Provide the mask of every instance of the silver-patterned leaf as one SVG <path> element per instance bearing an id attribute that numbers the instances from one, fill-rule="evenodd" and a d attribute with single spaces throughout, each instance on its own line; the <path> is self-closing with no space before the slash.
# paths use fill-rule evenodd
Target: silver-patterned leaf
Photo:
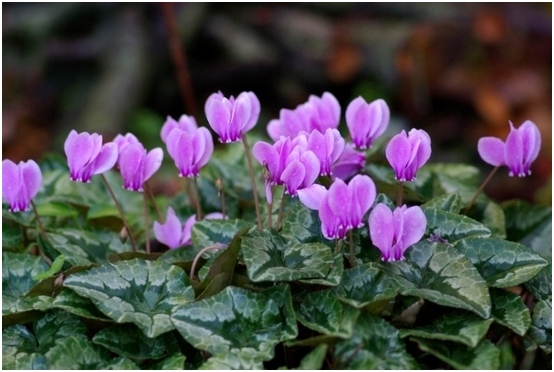
<path id="1" fill-rule="evenodd" d="M 472 369 L 487 370 L 493 370 L 498 369 L 500 362 L 500 350 L 488 340 L 484 340 L 474 348 L 470 348 L 464 345 L 451 342 L 427 340 L 427 339 L 410 338 L 410 340 L 415 341 L 421 350 L 430 354 L 438 358 L 454 368 L 464 370 Z"/>
<path id="2" fill-rule="evenodd" d="M 510 329 L 522 337 L 527 331 L 531 323 L 531 316 L 529 310 L 522 300 L 520 296 L 510 292 L 500 289 L 491 288 L 490 293 L 491 294 L 492 310 L 491 314 L 495 321 Z"/>
<path id="3" fill-rule="evenodd" d="M 552 353 L 552 299 L 547 300 L 541 300 L 537 302 L 533 310 L 532 321 L 528 334 L 531 340 L 547 353 Z"/>

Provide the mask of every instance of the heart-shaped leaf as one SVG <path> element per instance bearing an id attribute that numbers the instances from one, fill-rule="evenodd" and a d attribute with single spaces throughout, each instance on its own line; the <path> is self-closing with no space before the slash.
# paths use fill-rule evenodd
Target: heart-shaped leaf
<path id="1" fill-rule="evenodd" d="M 460 212 L 462 208 L 462 199 L 458 193 L 449 193 L 451 194 L 446 194 L 432 199 L 421 206 L 427 209 L 431 209 L 440 210 L 456 214 Z"/>
<path id="2" fill-rule="evenodd" d="M 454 245 L 457 250 L 466 256 L 477 269 L 489 286 L 502 288 L 514 286 L 522 283 L 530 279 L 536 275 L 547 265 L 547 261 L 542 258 L 531 249 L 521 244 L 494 238 L 466 238 L 459 241 Z"/>
<path id="3" fill-rule="evenodd" d="M 335 263 L 335 259 L 330 248 L 320 243 L 311 243 L 307 244 L 288 242 L 273 230 L 256 230 L 243 237 L 242 249 L 250 280 L 255 282 L 266 281 L 291 281 L 303 279 L 325 279 L 331 271 Z"/>
<path id="4" fill-rule="evenodd" d="M 326 354 L 329 346 L 325 344 L 321 344 L 316 347 L 302 359 L 301 363 L 297 369 L 300 370 L 320 370 L 322 369 Z"/>
<path id="5" fill-rule="evenodd" d="M 229 244 L 235 235 L 241 230 L 247 227 L 252 227 L 251 223 L 239 219 L 225 220 L 214 220 L 207 219 L 199 221 L 194 224 L 192 231 L 192 239 L 194 248 L 198 252 L 207 246 L 218 245 L 224 246 Z"/>
<path id="6" fill-rule="evenodd" d="M 144 333 L 148 337 L 155 337 L 173 329 L 169 317 L 174 307 L 194 300 L 194 292 L 187 276 L 180 268 L 158 261 L 146 261 L 139 259 L 134 259 L 104 265 L 87 271 L 76 273 L 65 280 L 64 286 L 71 289 L 81 296 L 89 298 L 100 311 L 118 323 L 130 322 L 136 324 Z"/>
<path id="7" fill-rule="evenodd" d="M 89 298 L 80 296 L 76 293 L 68 288 L 64 288 L 55 298 L 53 302 L 53 307 L 62 309 L 68 312 L 84 318 L 105 321 L 111 321 L 111 319 L 107 318 L 103 313 L 98 310 L 94 304 Z"/>
<path id="8" fill-rule="evenodd" d="M 492 305 L 492 312 L 491 314 L 495 321 L 510 329 L 522 337 L 527 331 L 531 323 L 531 318 L 529 310 L 522 300 L 521 297 L 513 293 L 499 289 L 491 288 L 490 292 Z"/>
<path id="9" fill-rule="evenodd" d="M 421 241 L 408 250 L 405 261 L 386 263 L 385 267 L 394 275 L 400 286 L 400 293 L 404 295 L 417 296 L 441 305 L 470 310 L 484 318 L 490 317 L 491 305 L 487 284 L 477 270 L 466 257 L 448 244 L 432 243 L 428 241 Z"/>
<path id="10" fill-rule="evenodd" d="M 534 277 L 525 283 L 525 287 L 532 293 L 534 297 L 540 300 L 545 300 L 552 296 L 552 266 L 550 262 L 546 267 L 545 267 Z"/>
<path id="11" fill-rule="evenodd" d="M 300 305 L 296 306 L 296 314 L 298 321 L 307 327 L 323 334 L 344 338 L 350 337 L 352 333 L 357 319 L 359 315 L 359 311 L 349 306 L 342 304 L 332 292 L 331 289 L 309 293 L 304 297 Z"/>
<path id="12" fill-rule="evenodd" d="M 329 245 L 334 243 L 324 238 L 321 229 L 321 223 L 318 216 L 318 212 L 308 209 L 301 203 L 295 199 L 291 200 L 287 199 L 287 202 L 290 204 L 287 210 L 286 219 L 284 219 L 280 233 L 285 239 L 291 242 L 302 243 L 321 243 Z"/>
<path id="13" fill-rule="evenodd" d="M 464 238 L 475 237 L 488 237 L 492 234 L 489 229 L 479 222 L 461 215 L 434 209 L 422 208 L 427 220 L 427 233 L 443 238 L 451 244 L 452 244 Z"/>
<path id="14" fill-rule="evenodd" d="M 334 355 L 338 362 L 338 369 L 355 369 L 366 370 L 389 369 L 418 369 L 418 365 L 410 354 L 405 350 L 405 346 L 403 342 L 399 337 L 399 331 L 384 320 L 368 313 L 362 313 L 358 319 L 351 338 L 345 339 L 339 339 L 336 343 L 334 349 Z"/>
<path id="15" fill-rule="evenodd" d="M 154 364 L 149 368 L 152 370 L 181 370 L 185 369 L 185 363 L 186 357 L 178 352 L 169 356 Z"/>
<path id="16" fill-rule="evenodd" d="M 48 369 L 48 363 L 44 355 L 36 352 L 37 344 L 35 336 L 24 326 L 20 324 L 8 327 L 2 330 L 2 370 L 19 370 Z"/>
<path id="17" fill-rule="evenodd" d="M 84 335 L 86 332 L 86 327 L 79 317 L 61 310 L 56 309 L 48 312 L 34 323 L 33 329 L 38 343 L 37 352 L 44 354 L 54 346 L 58 340 L 66 337 L 75 335 L 76 336 Z"/>
<path id="18" fill-rule="evenodd" d="M 211 357 L 200 366 L 199 370 L 264 370 L 263 361 L 260 357 L 254 358 L 247 352 L 237 351 L 239 352 L 229 352 L 217 354 Z"/>
<path id="19" fill-rule="evenodd" d="M 414 338 L 410 338 L 411 341 L 415 341 L 421 350 L 430 354 L 438 358 L 449 365 L 457 369 L 466 370 L 470 369 L 491 370 L 498 369 L 500 362 L 500 350 L 487 340 L 483 340 L 477 347 L 471 348 L 457 343 Z"/>
<path id="20" fill-rule="evenodd" d="M 471 313 L 457 312 L 452 312 L 434 320 L 432 324 L 425 326 L 416 328 L 400 330 L 402 339 L 411 336 L 428 339 L 458 342 L 473 348 L 476 347 L 486 334 L 493 319 L 488 319 L 484 320 Z"/>
<path id="21" fill-rule="evenodd" d="M 376 263 L 370 262 L 345 271 L 343 274 L 341 282 L 334 290 L 337 297 L 342 301 L 356 308 L 362 308 L 367 307 L 371 310 L 380 310 L 398 294 L 398 287 L 397 283 L 383 267 L 380 263 Z"/>
<path id="22" fill-rule="evenodd" d="M 547 353 L 552 353 L 552 299 L 548 300 L 541 300 L 537 302 L 533 310 L 532 321 L 528 334 L 531 340 Z"/>
<path id="23" fill-rule="evenodd" d="M 504 203 L 501 205 L 504 210 L 506 222 L 507 239 L 513 241 L 520 241 L 530 234 L 540 225 L 544 222 L 552 220 L 552 206 L 535 206 L 521 200 L 513 200 Z"/>
<path id="24" fill-rule="evenodd" d="M 182 305 L 173 311 L 171 320 L 175 327 L 188 342 L 198 349 L 207 351 L 213 354 L 244 352 L 252 358 L 272 359 L 274 346 L 280 342 L 295 338 L 297 334 L 296 320 L 294 316 L 289 288 L 285 284 L 272 288 L 262 293 L 256 293 L 235 287 L 227 287 L 221 292 L 207 299 Z"/>
<path id="25" fill-rule="evenodd" d="M 60 370 L 76 370 L 81 369 L 90 370 L 103 369 L 104 364 L 109 364 L 111 358 L 109 352 L 103 348 L 91 342 L 84 336 L 69 336 L 57 342 L 45 355 L 51 369 Z"/>
<path id="26" fill-rule="evenodd" d="M 149 338 L 145 337 L 141 330 L 132 324 L 118 324 L 101 330 L 93 337 L 92 341 L 96 344 L 100 345 L 117 354 L 128 358 L 141 360 L 148 359 L 157 359 L 161 357 L 165 354 L 166 350 L 163 338 L 165 335 L 154 338 Z"/>

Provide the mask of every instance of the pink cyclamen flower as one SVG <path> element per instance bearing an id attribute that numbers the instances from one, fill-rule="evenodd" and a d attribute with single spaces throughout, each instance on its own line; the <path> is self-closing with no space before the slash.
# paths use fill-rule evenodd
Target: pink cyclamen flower
<path id="1" fill-rule="evenodd" d="M 118 146 L 114 143 L 110 143 L 102 144 L 102 136 L 95 133 L 91 134 L 86 132 L 78 133 L 73 129 L 64 143 L 64 148 L 68 161 L 71 180 L 86 183 L 90 182 L 92 175 L 104 173 L 114 166 L 118 157 Z"/>
<path id="2" fill-rule="evenodd" d="M 166 245 L 171 249 L 192 244 L 192 229 L 196 221 L 196 215 L 191 215 L 183 225 L 177 216 L 176 216 L 174 209 L 168 206 L 166 221 L 163 225 L 155 221 L 153 227 L 155 236 L 158 241 Z M 207 219 L 227 219 L 224 215 L 218 212 L 208 214 L 203 218 Z"/>
<path id="3" fill-rule="evenodd" d="M 404 205 L 392 211 L 384 204 L 380 203 L 374 207 L 369 216 L 369 231 L 372 242 L 381 252 L 383 261 L 396 261 L 403 260 L 405 251 L 411 246 L 421 240 L 426 229 L 427 221 L 425 215 L 419 206 L 415 206 L 408 208 Z"/>
<path id="4" fill-rule="evenodd" d="M 314 130 L 309 134 L 301 131 L 307 138 L 307 148 L 315 154 L 320 164 L 320 169 L 319 174 L 325 176 L 332 175 L 332 164 L 340 157 L 344 150 L 345 146 L 345 141 L 340 134 L 338 130 L 329 128 L 324 133 Z"/>
<path id="5" fill-rule="evenodd" d="M 396 179 L 402 182 L 415 180 L 417 171 L 425 164 L 430 157 L 431 153 L 431 140 L 428 134 L 423 130 L 411 129 L 408 135 L 404 130 L 399 134 L 393 137 L 388 144 L 386 148 L 386 156 L 389 162 L 396 174 Z"/>
<path id="6" fill-rule="evenodd" d="M 364 226 L 363 218 L 375 200 L 376 194 L 376 188 L 374 183 L 371 178 L 365 175 L 357 175 L 347 184 L 341 179 L 336 179 L 327 191 L 322 185 L 315 185 L 310 189 L 298 193 L 301 202 L 308 208 L 318 210 L 321 223 L 321 229 L 324 236 L 328 239 L 343 239 L 350 230 Z"/>
<path id="7" fill-rule="evenodd" d="M 118 144 L 118 159 L 117 163 L 123 180 L 123 187 L 128 190 L 142 192 L 144 183 L 160 168 L 163 158 L 163 152 L 161 148 L 156 148 L 147 153 L 147 151 L 134 135 L 129 133 L 125 136 L 118 135 L 113 142 Z"/>
<path id="8" fill-rule="evenodd" d="M 339 126 L 341 110 L 338 100 L 330 93 L 324 92 L 321 98 L 314 95 L 310 96 L 308 101 L 298 106 L 293 110 L 287 109 L 281 109 L 279 118 L 270 121 L 267 127 L 268 134 L 275 142 L 282 136 L 294 138 L 302 131 L 309 133 L 316 130 L 323 134 L 328 128 L 335 129 Z"/>
<path id="9" fill-rule="evenodd" d="M 2 161 L 2 197 L 9 203 L 9 212 L 17 212 L 30 210 L 31 199 L 35 197 L 40 188 L 42 180 L 42 174 L 40 169 L 36 162 L 32 160 L 25 162 L 22 161 L 17 164 L 7 159 Z"/>
<path id="10" fill-rule="evenodd" d="M 364 168 L 365 164 L 365 153 L 360 151 L 355 150 L 351 144 L 346 144 L 344 150 L 340 156 L 332 165 L 331 170 L 334 177 L 339 178 L 345 181 L 349 178 L 355 175 Z"/>
<path id="11" fill-rule="evenodd" d="M 252 92 L 242 92 L 235 99 L 232 95 L 228 100 L 220 91 L 209 96 L 205 105 L 205 112 L 208 122 L 211 127 L 219 136 L 219 141 L 223 143 L 227 143 L 240 141 L 243 135 L 253 128 L 258 120 L 260 112 L 260 103 L 256 95 Z"/>
<path id="12" fill-rule="evenodd" d="M 493 137 L 483 137 L 478 142 L 478 151 L 482 159 L 489 164 L 497 167 L 505 165 L 509 167 L 509 176 L 514 176 L 523 177 L 531 174 L 530 165 L 538 156 L 541 145 L 541 135 L 536 125 L 531 121 L 527 120 L 516 130 L 510 121 L 510 132 L 504 144 L 499 138 Z"/>
<path id="13" fill-rule="evenodd" d="M 179 128 L 174 128 L 167 137 L 167 151 L 174 161 L 177 168 L 178 168 L 180 177 L 198 177 L 201 168 L 207 164 L 213 152 L 214 148 L 212 136 L 208 129 L 202 127 L 193 131 L 188 132 Z"/>
<path id="14" fill-rule="evenodd" d="M 168 116 L 165 122 L 162 127 L 160 134 L 161 138 L 164 143 L 167 143 L 167 138 L 170 132 L 175 128 L 179 128 L 187 132 L 192 132 L 199 128 L 193 116 L 183 115 L 179 118 L 179 122 Z"/>
<path id="15" fill-rule="evenodd" d="M 346 122 L 354 144 L 357 148 L 366 149 L 370 147 L 376 138 L 383 134 L 388 126 L 390 117 L 390 111 L 385 101 L 380 98 L 368 104 L 362 97 L 358 97 L 349 104 L 346 111 Z"/>

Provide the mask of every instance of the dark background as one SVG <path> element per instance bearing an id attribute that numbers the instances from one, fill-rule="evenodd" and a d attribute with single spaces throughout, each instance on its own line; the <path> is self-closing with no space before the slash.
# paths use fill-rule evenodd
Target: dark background
<path id="1" fill-rule="evenodd" d="M 384 97 L 391 109 L 391 123 L 387 136 L 412 127 L 428 130 L 433 142 L 433 162 L 467 162 L 480 167 L 483 179 L 493 168 L 480 160 L 476 148 L 477 140 L 486 134 L 506 139 L 509 119 L 516 127 L 528 119 L 536 122 L 542 134 L 543 146 L 529 178 L 508 178 L 506 168 L 498 172 L 485 192 L 497 200 L 519 197 L 536 203 L 551 204 L 552 142 L 552 31 L 551 4 L 385 3 L 250 3 L 246 4 L 210 3 L 165 4 L 2 3 L 3 102 L 2 157 L 14 160 L 40 159 L 47 150 L 63 153 L 63 143 L 70 130 L 97 132 L 109 141 L 118 133 L 134 132 L 148 149 L 160 145 L 159 131 L 167 115 L 177 118 L 183 114 L 194 114 L 200 125 L 205 125 L 204 102 L 211 93 L 220 90 L 227 96 L 250 90 L 255 92 L 262 104 L 261 117 L 255 130 L 264 135 L 267 121 L 278 117 L 280 108 L 292 108 L 308 99 L 310 94 L 320 95 L 327 90 L 336 96 L 342 107 L 342 130 L 344 126 L 344 112 L 349 102 L 360 94 L 368 101 Z M 175 39 L 185 54 L 173 54 L 169 45 Z M 185 57 L 187 69 L 176 69 L 176 56 Z M 157 192 L 172 192 L 160 183 L 167 182 L 159 176 Z M 179 72 L 190 75 L 190 83 L 180 83 Z"/>

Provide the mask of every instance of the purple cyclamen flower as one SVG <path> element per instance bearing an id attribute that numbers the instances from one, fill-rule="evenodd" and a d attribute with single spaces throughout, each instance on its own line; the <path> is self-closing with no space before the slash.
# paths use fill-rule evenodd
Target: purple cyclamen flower
<path id="1" fill-rule="evenodd" d="M 416 180 L 416 173 L 427 161 L 430 157 L 431 153 L 431 140 L 428 134 L 424 130 L 412 129 L 407 135 L 404 130 L 399 134 L 393 137 L 388 144 L 386 148 L 386 156 L 389 162 L 396 174 L 396 179 L 402 182 Z"/>
<path id="2" fill-rule="evenodd" d="M 167 138 L 170 132 L 175 128 L 179 128 L 187 132 L 192 132 L 199 128 L 193 116 L 183 115 L 179 119 L 179 121 L 174 120 L 172 117 L 168 116 L 165 122 L 162 127 L 160 134 L 161 138 L 164 143 L 167 143 Z"/>
<path id="3" fill-rule="evenodd" d="M 279 119 L 275 119 L 270 121 L 267 127 L 268 134 L 275 142 L 282 136 L 294 138 L 302 131 L 309 133 L 316 130 L 323 134 L 328 128 L 335 129 L 339 126 L 341 110 L 339 102 L 331 93 L 325 92 L 321 98 L 314 95 L 310 96 L 308 101 L 298 106 L 293 110 L 287 109 L 281 109 Z"/>
<path id="4" fill-rule="evenodd" d="M 30 205 L 31 199 L 35 197 L 40 188 L 42 180 L 42 174 L 40 169 L 36 162 L 32 160 L 25 162 L 22 161 L 17 164 L 7 159 L 2 161 L 2 196 L 8 203 L 10 212 L 30 211 Z"/>
<path id="5" fill-rule="evenodd" d="M 398 261 L 403 260 L 405 251 L 411 246 L 421 240 L 426 229 L 427 221 L 425 215 L 419 206 L 415 206 L 408 208 L 404 205 L 392 211 L 384 204 L 380 203 L 374 207 L 369 216 L 369 231 L 372 242 L 381 252 L 383 261 Z"/>
<path id="6" fill-rule="evenodd" d="M 156 239 L 160 242 L 166 245 L 171 249 L 192 244 L 192 229 L 196 221 L 196 215 L 191 215 L 183 225 L 172 208 L 168 207 L 166 221 L 163 225 L 155 221 L 153 227 L 153 228 Z M 227 219 L 224 215 L 218 212 L 207 214 L 203 219 Z"/>
<path id="7" fill-rule="evenodd" d="M 504 144 L 499 138 L 493 137 L 483 137 L 478 142 L 478 151 L 482 159 L 489 164 L 496 166 L 500 166 L 507 165 L 509 169 L 509 176 L 514 176 L 523 177 L 531 174 L 530 165 L 538 156 L 541 145 L 541 135 L 536 125 L 531 121 L 527 120 L 516 130 L 510 121 L 510 132 Z"/>
<path id="8" fill-rule="evenodd" d="M 227 143 L 240 141 L 243 135 L 253 128 L 258 120 L 260 112 L 260 103 L 256 95 L 252 92 L 242 92 L 235 99 L 232 95 L 228 100 L 220 91 L 209 96 L 205 105 L 205 112 L 208 122 L 213 130 L 219 135 L 219 141 L 223 143 Z"/>
<path id="9" fill-rule="evenodd" d="M 188 132 L 178 128 L 174 128 L 167 137 L 167 151 L 174 161 L 176 166 L 179 170 L 179 177 L 197 177 L 201 168 L 208 163 L 214 149 L 213 140 L 211 134 L 207 128 L 201 127 L 193 131 Z"/>
<path id="10" fill-rule="evenodd" d="M 331 169 L 332 173 L 335 178 L 339 178 L 345 181 L 349 178 L 353 176 L 363 169 L 365 164 L 365 153 L 360 151 L 355 150 L 351 144 L 346 144 L 345 148 L 341 155 L 332 165 Z"/>
<path id="11" fill-rule="evenodd" d="M 71 180 L 86 183 L 90 182 L 92 175 L 104 173 L 114 166 L 118 157 L 118 149 L 116 143 L 109 143 L 102 145 L 102 136 L 95 133 L 91 134 L 86 132 L 78 133 L 73 129 L 64 143 L 64 148 L 68 161 Z"/>
<path id="12" fill-rule="evenodd" d="M 318 210 L 320 219 L 322 224 L 321 229 L 324 236 L 328 239 L 344 239 L 349 230 L 364 226 L 363 218 L 375 200 L 376 194 L 376 188 L 374 183 L 371 178 L 365 175 L 357 175 L 347 184 L 341 179 L 335 179 L 329 190 L 325 190 L 323 186 L 319 185 L 315 185 L 311 188 L 298 193 L 301 202 L 308 208 Z"/>
<path id="13" fill-rule="evenodd" d="M 129 133 L 125 136 L 118 135 L 113 142 L 118 145 L 118 159 L 117 163 L 123 180 L 123 187 L 128 190 L 142 192 L 144 183 L 160 168 L 163 158 L 163 152 L 161 148 L 156 148 L 147 153 L 147 151 L 134 135 Z"/>
<path id="14" fill-rule="evenodd" d="M 345 115 L 348 128 L 355 146 L 362 149 L 366 149 L 370 147 L 375 139 L 384 133 L 389 123 L 390 115 L 390 111 L 385 101 L 380 98 L 368 104 L 362 97 L 358 97 L 351 102 L 348 106 Z"/>
<path id="15" fill-rule="evenodd" d="M 323 134 L 315 129 L 309 134 L 302 132 L 299 134 L 307 136 L 307 149 L 314 153 L 319 161 L 320 165 L 320 169 L 319 174 L 325 176 L 332 174 L 332 164 L 340 157 L 344 150 L 345 146 L 345 141 L 340 134 L 338 130 L 334 129 L 327 129 Z"/>

